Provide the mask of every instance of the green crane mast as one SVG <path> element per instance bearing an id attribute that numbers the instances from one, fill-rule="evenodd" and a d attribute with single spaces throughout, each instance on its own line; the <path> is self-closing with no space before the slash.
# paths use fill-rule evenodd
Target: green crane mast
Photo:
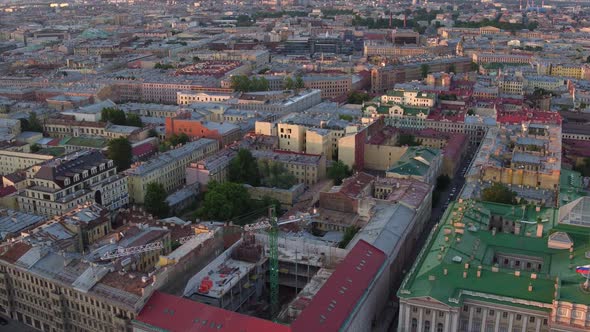
<path id="1" fill-rule="evenodd" d="M 271 225 L 269 232 L 269 240 L 270 262 L 270 295 L 271 317 L 274 319 L 278 313 L 279 305 L 279 288 L 278 245 L 278 225 L 275 207 L 273 206 L 269 208 L 269 217 Z"/>

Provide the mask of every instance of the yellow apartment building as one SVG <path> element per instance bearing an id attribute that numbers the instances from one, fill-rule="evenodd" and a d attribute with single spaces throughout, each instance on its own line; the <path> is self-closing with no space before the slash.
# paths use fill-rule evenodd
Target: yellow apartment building
<path id="1" fill-rule="evenodd" d="M 12 173 L 18 170 L 24 170 L 28 168 L 54 158 L 50 155 L 45 155 L 29 153 L 9 151 L 2 150 L 0 153 L 0 175 L 4 175 Z"/>
<path id="2" fill-rule="evenodd" d="M 186 169 L 189 164 L 208 156 L 218 151 L 219 143 L 215 140 L 202 138 L 196 141 L 189 142 L 178 148 L 166 152 L 144 163 L 134 166 L 125 172 L 128 176 L 129 196 L 131 202 L 140 204 L 144 203 L 144 199 L 148 183 L 155 182 L 162 184 L 168 193 L 186 184 Z"/>

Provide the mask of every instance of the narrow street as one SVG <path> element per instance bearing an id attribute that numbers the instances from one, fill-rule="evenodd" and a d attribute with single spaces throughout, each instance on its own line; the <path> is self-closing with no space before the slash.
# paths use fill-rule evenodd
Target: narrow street
<path id="1" fill-rule="evenodd" d="M 422 249 L 434 225 L 439 222 L 448 205 L 447 203 L 456 199 L 462 188 L 465 182 L 464 174 L 469 166 L 474 155 L 477 150 L 477 146 L 470 146 L 465 158 L 461 162 L 461 163 L 457 168 L 455 175 L 451 180 L 447 188 L 441 192 L 438 201 L 433 203 L 431 216 L 429 221 L 425 226 L 420 237 L 418 239 L 416 243 L 416 250 L 413 251 L 411 259 L 407 260 L 407 263 L 403 270 L 405 273 L 410 270 L 418 254 Z M 397 314 L 396 312 L 395 317 L 389 326 L 389 331 L 396 331 L 397 327 Z"/>

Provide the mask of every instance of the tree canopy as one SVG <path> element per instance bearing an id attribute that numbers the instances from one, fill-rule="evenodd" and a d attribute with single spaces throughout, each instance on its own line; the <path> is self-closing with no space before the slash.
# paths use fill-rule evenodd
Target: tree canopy
<path id="1" fill-rule="evenodd" d="M 456 66 L 453 62 L 452 64 L 450 64 L 448 68 L 448 72 L 452 73 L 456 73 Z"/>
<path id="2" fill-rule="evenodd" d="M 350 93 L 349 94 L 347 100 L 348 104 L 363 104 L 363 102 L 370 100 L 370 97 L 368 93 L 358 91 L 354 91 Z"/>
<path id="3" fill-rule="evenodd" d="M 401 134 L 398 136 L 397 145 L 400 146 L 418 146 L 421 144 L 417 142 L 414 135 L 408 134 Z"/>
<path id="4" fill-rule="evenodd" d="M 242 92 L 265 91 L 269 90 L 269 82 L 263 77 L 253 77 L 249 78 L 248 76 L 244 75 L 235 75 L 231 77 L 231 86 L 234 90 Z"/>
<path id="5" fill-rule="evenodd" d="M 119 172 L 127 169 L 131 166 L 132 160 L 132 148 L 130 143 L 126 137 L 121 137 L 119 138 L 111 139 L 108 143 L 108 147 L 107 152 L 108 158 L 112 159 L 117 168 Z"/>
<path id="6" fill-rule="evenodd" d="M 420 66 L 421 74 L 422 78 L 426 78 L 427 77 L 429 72 L 430 72 L 430 66 L 427 64 L 423 64 Z"/>
<path id="7" fill-rule="evenodd" d="M 109 107 L 107 108 L 103 108 L 101 112 L 101 121 L 106 122 L 110 122 L 117 125 L 125 125 L 126 123 L 126 118 L 125 113 L 121 110 L 114 108 Z"/>
<path id="8" fill-rule="evenodd" d="M 199 215 L 203 218 L 212 220 L 225 221 L 231 220 L 231 219 L 245 214 L 249 212 L 251 206 L 251 202 L 249 194 L 247 190 L 243 185 L 231 182 L 219 183 L 215 181 L 211 181 L 208 185 L 204 198 L 202 207 L 199 210 Z"/>
<path id="9" fill-rule="evenodd" d="M 159 146 L 158 148 L 160 152 L 165 152 L 169 150 L 173 147 L 179 145 L 183 145 L 190 141 L 190 139 L 186 133 L 182 133 L 178 134 L 173 134 L 169 136 L 166 140 L 160 142 Z M 157 137 L 157 132 L 155 134 Z"/>
<path id="10" fill-rule="evenodd" d="M 284 80 L 284 87 L 286 90 L 290 90 L 294 89 L 294 81 L 291 76 L 287 76 Z"/>
<path id="11" fill-rule="evenodd" d="M 253 186 L 258 186 L 260 183 L 260 175 L 257 162 L 249 150 L 245 149 L 240 149 L 236 157 L 230 162 L 229 167 L 229 180 L 232 182 L 249 184 Z"/>
<path id="12" fill-rule="evenodd" d="M 348 177 L 352 174 L 352 170 L 345 164 L 340 160 L 339 160 L 335 162 L 327 169 L 327 177 L 333 180 L 335 185 L 340 185 L 342 182 L 342 180 Z"/>
<path id="13" fill-rule="evenodd" d="M 354 237 L 356 234 L 360 229 L 358 226 L 351 226 L 346 229 L 343 236 L 342 240 L 339 242 L 338 247 L 344 249 L 350 242 Z"/>
<path id="14" fill-rule="evenodd" d="M 123 125 L 141 127 L 143 126 L 142 122 L 140 118 L 137 114 L 130 114 L 126 115 L 125 112 L 119 109 L 111 107 L 107 107 L 102 109 L 101 114 L 101 121 L 106 122 L 110 122 L 116 125 Z"/>
<path id="15" fill-rule="evenodd" d="M 20 119 L 21 125 L 21 131 L 26 131 L 43 132 L 43 126 L 42 124 L 37 117 L 36 113 L 32 111 L 29 115 L 28 119 Z"/>
<path id="16" fill-rule="evenodd" d="M 297 75 L 295 79 L 294 86 L 295 89 L 303 89 L 304 87 L 304 83 L 303 79 L 301 75 Z"/>
<path id="17" fill-rule="evenodd" d="M 173 146 L 175 146 L 180 144 L 182 145 L 187 143 L 190 139 L 186 133 L 182 133 L 178 134 L 173 134 L 166 140 Z"/>
<path id="18" fill-rule="evenodd" d="M 517 194 L 506 186 L 500 183 L 494 183 L 491 187 L 485 188 L 482 192 L 482 200 L 492 202 L 507 204 L 516 204 L 516 198 Z"/>
<path id="19" fill-rule="evenodd" d="M 160 218 L 166 217 L 169 212 L 169 206 L 166 200 L 167 194 L 163 185 L 159 183 L 155 182 L 150 182 L 147 186 L 145 198 L 144 200 L 145 208 L 148 212 Z"/>
<path id="20" fill-rule="evenodd" d="M 132 114 L 127 114 L 126 125 L 131 126 L 140 127 L 140 129 L 143 125 L 143 124 L 139 115 L 130 113 Z"/>
<path id="21" fill-rule="evenodd" d="M 156 69 L 166 69 L 164 70 L 170 69 L 174 69 L 175 67 L 171 64 L 163 64 L 159 62 L 154 65 L 155 70 Z"/>
<path id="22" fill-rule="evenodd" d="M 280 164 L 270 161 L 258 161 L 254 158 L 249 150 L 245 149 L 240 149 L 237 156 L 229 163 L 229 180 L 236 183 L 247 184 L 254 186 L 261 186 L 285 189 L 288 189 L 297 183 L 296 177 L 289 172 L 285 167 Z"/>
<path id="23" fill-rule="evenodd" d="M 498 18 L 490 20 L 491 19 L 484 19 L 480 21 L 476 22 L 455 21 L 454 27 L 475 28 L 479 28 L 489 26 L 495 27 L 503 30 L 512 31 L 527 29 L 531 31 L 535 30 L 538 26 L 538 22 L 531 22 L 527 24 L 521 23 L 512 23 L 508 22 L 500 21 L 498 16 Z"/>
<path id="24" fill-rule="evenodd" d="M 297 183 L 296 177 L 292 174 L 281 164 L 265 160 L 260 163 L 260 174 L 262 178 L 261 183 L 263 186 L 267 187 L 284 189 L 288 189 Z"/>

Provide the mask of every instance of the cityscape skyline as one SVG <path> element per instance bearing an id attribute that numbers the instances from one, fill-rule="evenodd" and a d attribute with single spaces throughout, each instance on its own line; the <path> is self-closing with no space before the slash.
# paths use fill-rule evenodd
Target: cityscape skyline
<path id="1" fill-rule="evenodd" d="M 590 0 L 390 0 L 368 1 L 326 0 L 8 1 L 0 1 L 0 331 L 241 332 L 586 332 L 590 326 Z"/>

